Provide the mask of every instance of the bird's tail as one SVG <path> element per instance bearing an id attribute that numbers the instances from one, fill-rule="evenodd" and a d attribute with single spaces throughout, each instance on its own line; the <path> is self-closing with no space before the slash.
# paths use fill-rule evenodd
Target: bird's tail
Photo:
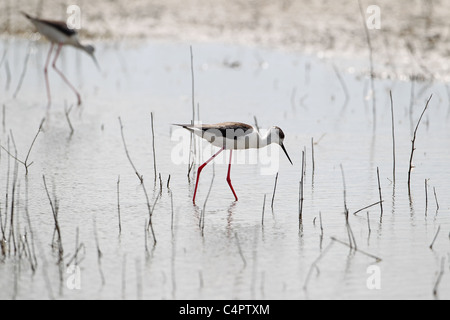
<path id="1" fill-rule="evenodd" d="M 23 11 L 21 11 L 21 15 L 22 13 L 27 19 L 31 20 L 35 19 L 34 18 L 30 16 L 30 15 Z"/>
<path id="2" fill-rule="evenodd" d="M 194 126 L 190 124 L 173 124 L 171 125 L 182 127 L 186 129 L 193 129 Z"/>
<path id="3" fill-rule="evenodd" d="M 187 129 L 189 131 L 193 132 L 194 130 L 194 129 L 193 125 L 189 124 L 173 124 L 171 125 L 182 127 L 185 129 Z"/>

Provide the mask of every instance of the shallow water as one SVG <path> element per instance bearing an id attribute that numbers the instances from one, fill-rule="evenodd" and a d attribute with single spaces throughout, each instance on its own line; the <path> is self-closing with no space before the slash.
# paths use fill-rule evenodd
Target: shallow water
<path id="1" fill-rule="evenodd" d="M 23 84 L 16 98 L 12 98 L 20 78 L 29 44 L 27 40 L 5 39 L 1 42 L 1 53 L 6 48 L 11 77 L 8 90 L 5 63 L 0 68 L 0 103 L 5 105 L 5 125 L 2 129 L 1 144 L 6 148 L 11 129 L 17 146 L 19 159 L 24 159 L 42 118 L 47 119 L 31 153 L 28 179 L 20 164 L 16 187 L 15 236 L 27 234 L 29 242 L 34 245 L 38 262 L 36 273 L 32 273 L 27 257 L 14 256 L 13 249 L 0 265 L 0 299 L 32 299 L 43 298 L 72 299 L 377 299 L 432 299 L 435 284 L 444 258 L 444 277 L 438 288 L 438 298 L 450 298 L 448 277 L 450 205 L 446 196 L 450 187 L 448 170 L 450 133 L 447 126 L 450 108 L 445 85 L 438 83 L 415 83 L 411 101 L 411 83 L 392 80 L 376 80 L 376 129 L 373 119 L 369 80 L 359 71 L 366 67 L 366 60 L 344 61 L 321 60 L 314 57 L 250 47 L 194 43 L 195 99 L 203 123 L 238 121 L 254 124 L 254 115 L 262 129 L 278 124 L 286 134 L 285 144 L 295 165 L 291 166 L 282 153 L 271 157 L 279 174 L 273 211 L 271 205 L 275 174 L 261 174 L 262 165 L 236 163 L 232 168 L 232 181 L 240 200 L 235 203 L 225 180 L 227 167 L 223 162 L 206 168 L 202 175 L 196 208 L 192 204 L 194 183 L 187 178 L 188 156 L 177 157 L 173 150 L 179 147 L 178 135 L 189 141 L 189 134 L 178 131 L 170 124 L 189 122 L 192 117 L 190 55 L 189 44 L 152 41 L 119 44 L 101 43 L 97 46 L 101 72 L 97 71 L 89 57 L 72 49 L 64 49 L 59 65 L 81 91 L 84 103 L 81 108 L 73 107 L 70 118 L 75 130 L 71 137 L 63 108 L 76 102 L 75 96 L 52 71 L 50 78 L 54 104 L 47 110 L 43 68 L 48 48 L 46 43 L 33 43 Z M 77 272 L 69 266 L 58 269 L 58 253 L 51 248 L 54 222 L 41 175 L 45 176 L 50 192 L 57 197 L 65 263 L 69 263 L 76 250 L 77 229 L 81 248 Z M 124 151 L 118 119 L 120 115 L 129 152 L 144 181 L 152 205 L 159 194 L 154 211 L 153 222 L 157 245 L 144 229 L 149 216 L 145 195 Z M 4 220 L 7 189 L 10 210 L 14 168 L 6 153 L 2 150 L 0 168 L 1 215 Z M 407 183 L 412 132 L 430 94 L 433 98 L 418 131 L 410 198 Z M 344 187 L 340 165 L 344 170 L 349 221 L 359 251 L 351 250 L 330 237 L 349 243 L 344 212 Z M 391 121 L 389 90 L 393 92 L 395 116 L 396 162 L 396 184 L 393 183 Z M 160 194 L 159 180 L 154 184 L 150 112 L 155 116 L 156 164 L 164 185 Z M 306 173 L 304 183 L 303 223 L 299 229 L 299 188 L 303 150 L 306 150 Z M 379 167 L 383 202 L 383 218 L 378 205 L 353 215 L 355 211 L 379 201 L 376 167 Z M 367 284 L 372 266 L 379 267 L 381 289 L 370 290 Z M 214 172 L 214 183 L 206 206 L 203 235 L 198 222 Z M 122 232 L 119 236 L 117 204 L 117 181 L 119 177 Z M 333 65 L 337 65 L 350 95 L 348 104 Z M 94 231 L 94 219 L 102 257 L 100 266 Z M 204 161 L 214 151 L 202 144 Z M 427 210 L 424 179 L 428 179 L 428 205 Z M 315 141 L 313 174 L 311 138 Z M 267 195 L 263 226 L 262 213 L 264 195 Z M 433 248 L 429 248 L 439 227 L 440 231 Z M 379 262 L 360 251 L 369 253 L 383 259 Z M 322 257 L 308 278 L 313 264 L 322 253 Z M 26 218 L 27 208 L 30 216 L 32 235 Z M 323 221 L 323 238 L 320 225 L 319 211 Z M 10 231 L 9 210 L 6 231 Z M 437 209 L 433 187 L 439 204 Z"/>

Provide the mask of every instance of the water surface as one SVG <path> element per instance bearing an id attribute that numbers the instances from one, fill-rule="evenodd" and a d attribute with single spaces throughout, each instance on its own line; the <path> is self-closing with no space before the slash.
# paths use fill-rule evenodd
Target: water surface
<path id="1" fill-rule="evenodd" d="M 411 83 L 394 80 L 376 80 L 376 123 L 375 130 L 369 81 L 364 75 L 365 60 L 355 61 L 322 60 L 315 57 L 252 47 L 194 43 L 195 102 L 204 123 L 239 121 L 253 124 L 256 116 L 260 128 L 279 125 L 287 136 L 285 144 L 295 165 L 291 166 L 282 153 L 274 161 L 279 162 L 279 174 L 273 210 L 271 205 L 275 174 L 263 175 L 259 164 L 235 164 L 232 168 L 232 180 L 240 201 L 235 202 L 225 180 L 228 167 L 222 162 L 203 170 L 196 208 L 192 204 L 194 180 L 187 177 L 188 164 L 175 161 L 172 154 L 179 141 L 172 139 L 176 129 L 170 124 L 190 122 L 192 118 L 190 44 L 155 41 L 115 44 L 99 42 L 97 55 L 102 69 L 98 72 L 89 57 L 72 49 L 65 49 L 60 61 L 61 68 L 81 91 L 84 103 L 81 108 L 74 107 L 69 115 L 75 131 L 72 136 L 63 110 L 76 102 L 75 96 L 53 72 L 50 77 L 54 104 L 47 110 L 43 67 L 48 48 L 47 43 L 34 43 L 30 48 L 27 40 L 3 39 L 0 49 L 5 50 L 11 77 L 9 84 L 5 64 L 0 69 L 0 104 L 5 106 L 4 125 L 1 132 L 1 144 L 6 148 L 13 134 L 20 160 L 24 159 L 42 118 L 47 119 L 30 156 L 33 163 L 26 178 L 23 166 L 19 164 L 15 192 L 14 233 L 17 243 L 24 234 L 35 249 L 38 266 L 34 275 L 23 250 L 21 259 L 9 243 L 11 251 L 0 263 L 0 298 L 5 299 L 298 299 L 432 299 L 435 284 L 444 258 L 444 274 L 438 290 L 438 298 L 449 298 L 448 265 L 449 204 L 446 195 L 450 188 L 448 171 L 450 134 L 448 130 L 449 103 L 445 84 L 416 82 L 411 100 Z M 4 223 L 8 195 L 6 237 L 9 238 L 14 162 L 2 149 L 0 164 L 1 214 Z M 127 159 L 122 143 L 118 116 L 122 119 L 129 153 L 144 181 L 152 207 L 158 197 L 152 216 L 157 243 L 154 247 L 152 234 L 145 232 L 149 214 L 143 189 Z M 54 220 L 43 182 L 45 175 L 51 197 L 57 197 L 65 265 L 58 265 L 58 252 L 51 247 L 54 230 Z M 433 97 L 418 131 L 410 197 L 407 184 L 412 132 L 431 93 Z M 349 242 L 344 211 L 344 187 L 341 164 L 344 172 L 346 204 L 350 213 L 349 221 L 358 249 L 381 258 L 382 262 L 330 239 Z M 393 91 L 396 147 L 396 183 L 393 182 L 392 140 L 389 89 Z M 306 173 L 304 180 L 303 220 L 299 228 L 299 189 L 303 150 L 306 154 Z M 378 267 L 381 275 L 381 290 L 370 290 L 367 285 L 372 265 Z M 161 174 L 162 190 L 158 179 L 155 184 L 150 113 L 154 114 L 157 172 Z M 379 168 L 383 207 L 375 206 L 354 215 L 356 211 L 380 200 L 376 170 Z M 206 207 L 203 233 L 199 221 L 214 171 L 214 182 Z M 13 98 L 23 70 L 27 50 L 31 50 L 23 83 L 17 97 Z M 118 235 L 117 182 L 119 178 L 122 233 Z M 348 102 L 333 65 L 337 67 L 349 94 Z M 76 268 L 71 260 L 76 251 L 77 233 L 80 246 Z M 204 160 L 215 152 L 203 144 Z M 308 279 L 311 266 L 323 252 L 322 257 Z M 99 266 L 95 230 L 102 255 Z M 264 194 L 267 198 L 263 225 L 262 214 Z M 429 248 L 439 227 L 440 231 L 433 248 Z M 311 141 L 314 138 L 314 173 Z M 425 192 L 426 178 L 428 187 L 428 207 Z M 29 212 L 32 234 L 27 218 Z"/>

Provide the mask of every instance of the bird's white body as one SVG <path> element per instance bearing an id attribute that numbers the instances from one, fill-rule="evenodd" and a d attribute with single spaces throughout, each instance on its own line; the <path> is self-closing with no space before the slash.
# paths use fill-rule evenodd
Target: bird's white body
<path id="1" fill-rule="evenodd" d="M 214 146 L 221 149 L 200 167 L 199 166 L 193 200 L 195 205 L 195 202 L 200 174 L 205 166 L 224 150 L 229 150 L 230 154 L 230 158 L 227 179 L 227 181 L 232 191 L 236 201 L 238 200 L 237 196 L 231 183 L 230 175 L 231 167 L 232 151 L 236 150 L 257 149 L 265 147 L 273 143 L 277 144 L 282 148 L 290 162 L 292 162 L 285 148 L 283 143 L 285 136 L 282 130 L 278 127 L 273 127 L 269 129 L 265 135 L 261 135 L 258 129 L 247 124 L 236 122 L 226 122 L 210 125 L 178 125 L 188 130 L 194 134 L 206 140 Z"/>
<path id="2" fill-rule="evenodd" d="M 256 149 L 263 148 L 273 143 L 282 145 L 284 138 L 284 134 L 279 127 L 271 127 L 264 135 L 259 130 L 253 126 L 247 124 L 235 122 L 226 122 L 212 125 L 179 125 L 190 131 L 196 135 L 204 139 L 214 146 L 228 150 L 237 150 Z"/>

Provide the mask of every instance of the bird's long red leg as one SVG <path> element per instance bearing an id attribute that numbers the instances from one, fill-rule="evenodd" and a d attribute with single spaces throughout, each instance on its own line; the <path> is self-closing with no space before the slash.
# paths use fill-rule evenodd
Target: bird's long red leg
<path id="1" fill-rule="evenodd" d="M 47 58 L 44 70 L 46 85 L 48 101 L 48 107 L 52 106 L 51 105 L 51 96 L 49 83 L 48 74 L 48 65 L 49 65 L 52 52 L 53 52 L 54 44 L 52 43 L 50 47 L 50 49 Z"/>
<path id="2" fill-rule="evenodd" d="M 230 157 L 229 166 L 228 170 L 227 179 L 226 179 L 228 183 L 231 190 L 232 191 L 235 198 L 235 201 L 238 201 L 238 198 L 232 185 L 230 175 L 231 171 L 232 155 L 232 150 L 230 150 Z"/>
<path id="3" fill-rule="evenodd" d="M 195 201 L 198 187 L 199 180 L 201 172 L 205 166 L 221 153 L 224 149 L 223 147 L 221 150 L 220 150 L 215 154 L 207 161 L 199 167 L 197 175 L 196 183 L 193 199 L 194 206 L 195 205 Z"/>
<path id="4" fill-rule="evenodd" d="M 73 90 L 77 97 L 78 101 L 78 106 L 82 105 L 81 104 L 81 97 L 79 93 L 76 89 L 68 80 L 65 76 L 56 66 L 56 62 L 58 58 L 62 48 L 62 44 L 59 44 L 57 50 L 56 55 L 53 62 L 53 67 L 55 70 L 61 77 L 72 90 Z"/>

